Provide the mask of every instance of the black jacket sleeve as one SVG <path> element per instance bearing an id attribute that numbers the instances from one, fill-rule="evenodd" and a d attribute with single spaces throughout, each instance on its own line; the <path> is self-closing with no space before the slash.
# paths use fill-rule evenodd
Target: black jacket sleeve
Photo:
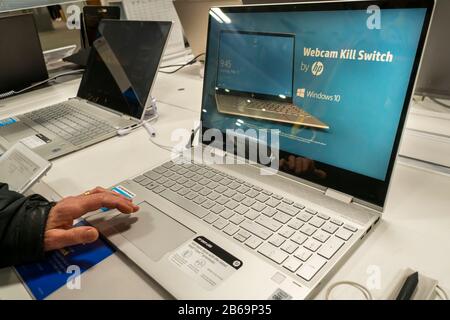
<path id="1" fill-rule="evenodd" d="M 40 195 L 33 195 L 26 197 L 18 193 L 9 190 L 6 184 L 0 183 L 0 268 L 17 264 L 34 261 L 43 258 L 44 254 L 44 235 L 48 214 L 53 204 L 48 201 Z"/>

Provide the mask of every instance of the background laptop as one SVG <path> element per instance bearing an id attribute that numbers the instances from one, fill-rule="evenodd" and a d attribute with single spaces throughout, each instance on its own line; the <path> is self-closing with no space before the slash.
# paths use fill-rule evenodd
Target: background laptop
<path id="1" fill-rule="evenodd" d="M 187 39 L 192 50 L 192 54 L 195 56 L 206 53 L 206 47 L 208 23 L 208 13 L 211 8 L 216 6 L 235 5 L 239 5 L 243 3 L 239 0 L 183 0 L 175 0 L 173 3 L 183 28 L 184 34 Z M 202 57 L 198 60 L 204 61 L 204 57 Z"/>
<path id="2" fill-rule="evenodd" d="M 330 127 L 310 114 L 293 104 L 294 78 L 295 34 L 246 31 L 221 30 L 219 42 L 219 61 L 217 73 L 216 92 L 216 100 L 218 111 L 224 113 L 288 123 L 310 127 L 326 129 Z"/>
<path id="3" fill-rule="evenodd" d="M 0 17 L 0 46 L 1 50 L 0 59 L 0 96 L 3 94 L 12 90 L 18 91 L 27 87 L 34 83 L 42 81 L 48 78 L 48 75 L 39 38 L 34 19 L 32 14 L 22 14 Z"/>
<path id="4" fill-rule="evenodd" d="M 6 149 L 20 141 L 46 159 L 52 159 L 83 148 L 116 135 L 118 129 L 137 123 L 141 120 L 150 101 L 149 97 L 172 24 L 172 22 L 102 20 L 99 29 L 100 36 L 94 43 L 86 71 L 83 77 L 76 97 L 65 102 L 3 120 L 0 129 L 0 147 Z"/>
<path id="5" fill-rule="evenodd" d="M 228 160 L 238 156 L 218 143 L 221 134 L 223 142 L 228 129 L 239 129 L 242 135 L 252 138 L 250 128 L 279 129 L 279 173 L 275 175 L 261 175 L 263 168 L 255 164 L 212 165 L 200 163 L 177 163 L 170 161 L 116 185 L 116 189 L 132 198 L 141 208 L 136 215 L 124 215 L 117 212 L 93 213 L 88 220 L 124 253 L 178 299 L 302 299 L 312 297 L 379 221 L 384 208 L 407 111 L 413 90 L 433 8 L 433 1 L 357 1 L 345 2 L 227 7 L 219 8 L 230 23 L 221 23 L 211 16 L 210 20 L 201 117 L 203 124 L 202 143 L 216 149 Z M 215 97 L 221 30 L 245 30 L 257 32 L 296 34 L 295 73 L 295 88 L 319 94 L 293 98 L 331 124 L 329 130 L 303 128 L 290 124 L 218 113 Z M 305 48 L 324 50 L 356 49 L 366 60 L 309 56 Z M 382 29 L 367 28 L 368 5 L 377 5 L 381 8 Z M 323 64 L 322 74 L 318 77 L 301 65 L 312 66 L 317 60 Z M 389 61 L 373 61 L 363 54 L 375 51 L 380 51 L 375 56 L 387 58 L 389 51 L 393 58 Z M 326 95 L 340 95 L 342 100 L 324 101 Z M 210 135 L 209 128 L 215 128 L 215 140 Z"/>

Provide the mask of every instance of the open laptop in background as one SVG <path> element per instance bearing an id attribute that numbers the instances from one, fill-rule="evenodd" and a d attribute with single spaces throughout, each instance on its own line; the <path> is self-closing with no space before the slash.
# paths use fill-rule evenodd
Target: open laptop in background
<path id="1" fill-rule="evenodd" d="M 288 123 L 322 129 L 329 129 L 329 126 L 307 112 L 293 104 L 294 88 L 294 78 L 295 34 L 239 31 L 231 30 L 221 30 L 220 34 L 217 78 L 215 95 L 218 111 L 222 113 Z"/>
<path id="2" fill-rule="evenodd" d="M 113 189 L 133 199 L 141 210 L 132 216 L 115 211 L 90 213 L 87 220 L 99 229 L 112 243 L 174 296 L 183 299 L 299 299 L 312 298 L 380 220 L 384 209 L 407 112 L 410 103 L 434 5 L 433 0 L 397 1 L 358 1 L 230 7 L 220 7 L 221 13 L 230 23 L 221 23 L 210 15 L 201 116 L 202 123 L 201 146 L 194 150 L 194 161 L 168 161 L 117 184 Z M 306 92 L 304 96 L 294 96 L 294 103 L 299 100 L 308 112 L 314 110 L 331 128 L 326 130 L 221 113 L 217 109 L 215 88 L 220 62 L 220 35 L 222 30 L 245 30 L 255 32 L 295 34 L 294 88 Z M 226 146 L 236 146 L 236 135 L 259 142 L 259 149 L 265 146 L 264 132 L 255 138 L 255 129 L 276 129 L 279 134 L 279 156 L 272 163 L 280 172 L 272 174 L 246 154 Z M 381 10 L 382 28 L 368 28 L 367 20 L 370 15 L 366 8 L 376 4 Z M 311 73 L 311 66 L 318 61 L 322 64 L 321 75 Z M 273 78 L 266 82 L 267 89 L 279 86 L 280 78 Z M 214 159 L 231 164 L 211 164 L 211 158 L 200 159 L 207 154 L 215 154 Z M 239 50 L 241 41 L 235 41 L 235 49 Z M 328 101 L 327 96 L 341 97 Z"/>
<path id="3" fill-rule="evenodd" d="M 31 85 L 48 79 L 48 73 L 46 67 L 39 37 L 34 18 L 32 14 L 22 14 L 6 15 L 0 14 L 0 46 L 1 50 L 0 57 L 0 98 L 11 91 L 19 91 Z"/>
<path id="4" fill-rule="evenodd" d="M 239 0 L 175 0 L 173 3 L 183 28 L 184 34 L 188 41 L 194 56 L 206 53 L 206 47 L 208 23 L 208 13 L 210 8 L 218 6 L 239 5 L 243 3 Z M 204 57 L 202 57 L 198 60 L 204 61 Z"/>
<path id="5" fill-rule="evenodd" d="M 173 22 L 103 20 L 99 27 L 100 37 L 94 42 L 92 51 L 76 97 L 61 103 L 6 119 L 0 120 L 0 147 L 6 149 L 20 141 L 43 157 L 49 160 L 86 147 L 117 135 L 117 130 L 141 122 L 147 107 L 151 104 L 150 94 Z"/>

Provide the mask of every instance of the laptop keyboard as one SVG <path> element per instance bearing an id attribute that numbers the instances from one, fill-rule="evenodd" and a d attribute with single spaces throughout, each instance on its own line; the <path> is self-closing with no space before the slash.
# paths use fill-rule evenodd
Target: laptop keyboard
<path id="1" fill-rule="evenodd" d="M 33 111 L 23 115 L 38 124 L 75 145 L 78 146 L 98 137 L 115 131 L 116 129 L 108 123 L 83 112 L 67 103 L 61 103 Z"/>
<path id="2" fill-rule="evenodd" d="M 135 178 L 134 181 L 179 206 L 241 244 L 305 280 L 310 281 L 354 234 L 358 229 L 339 220 L 261 188 L 207 166 L 192 163 L 178 164 L 170 161 Z"/>
<path id="3" fill-rule="evenodd" d="M 279 114 L 296 116 L 301 117 L 311 117 L 309 114 L 291 104 L 274 102 L 270 102 L 257 100 L 253 100 L 245 106 L 248 109 L 274 113 Z"/>

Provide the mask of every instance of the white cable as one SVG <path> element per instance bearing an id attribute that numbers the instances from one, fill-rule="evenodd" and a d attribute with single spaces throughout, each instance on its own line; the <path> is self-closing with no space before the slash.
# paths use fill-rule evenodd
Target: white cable
<path id="1" fill-rule="evenodd" d="M 22 93 L 40 85 L 44 84 L 59 77 L 78 73 L 83 72 L 84 72 L 84 69 L 77 69 L 79 70 L 74 70 L 59 74 L 51 77 L 47 79 L 36 83 L 23 89 L 16 91 L 13 90 L 3 93 L 0 94 L 0 100 L 9 97 Z"/>
<path id="2" fill-rule="evenodd" d="M 438 285 L 436 285 L 435 291 L 437 295 L 442 300 L 449 300 L 449 298 L 446 292 L 443 288 Z"/>
<path id="3" fill-rule="evenodd" d="M 361 292 L 362 292 L 366 300 L 373 300 L 373 298 L 370 292 L 367 288 L 360 284 L 352 281 L 340 281 L 333 284 L 328 287 L 325 294 L 325 298 L 326 300 L 330 300 L 330 295 L 333 289 L 341 285 L 348 285 L 353 287 L 357 289 Z"/>

